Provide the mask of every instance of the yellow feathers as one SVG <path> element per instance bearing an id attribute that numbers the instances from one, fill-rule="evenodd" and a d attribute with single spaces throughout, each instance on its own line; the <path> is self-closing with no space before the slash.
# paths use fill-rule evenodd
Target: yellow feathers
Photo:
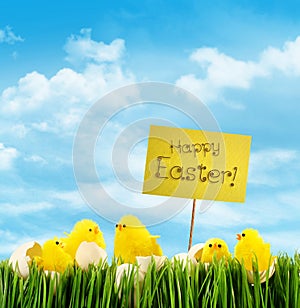
<path id="1" fill-rule="evenodd" d="M 227 245 L 224 240 L 217 238 L 212 238 L 208 240 L 207 240 L 204 246 L 201 258 L 201 262 L 206 263 L 211 263 L 214 258 L 219 261 L 220 260 L 224 257 L 226 258 L 230 257 L 230 253 Z"/>
<path id="2" fill-rule="evenodd" d="M 49 240 L 45 242 L 42 248 L 42 257 L 36 259 L 38 266 L 43 268 L 44 270 L 61 272 L 61 273 L 65 271 L 65 270 L 68 266 L 73 264 L 73 260 L 70 255 L 65 252 L 62 247 L 60 242 L 56 236 L 54 239 Z"/>
<path id="3" fill-rule="evenodd" d="M 64 249 L 74 260 L 77 249 L 81 242 L 85 241 L 90 242 L 94 242 L 100 247 L 104 249 L 106 248 L 105 240 L 101 231 L 98 225 L 93 220 L 83 219 L 75 224 L 73 229 L 67 238 L 62 239 L 64 245 Z"/>
<path id="4" fill-rule="evenodd" d="M 245 229 L 241 234 L 237 234 L 238 243 L 236 244 L 234 252 L 235 257 L 242 263 L 243 262 L 246 269 L 250 271 L 252 270 L 252 262 L 257 260 L 259 271 L 263 271 L 268 269 L 270 265 L 271 260 L 270 244 L 264 242 L 262 238 L 259 234 L 257 230 L 251 229 Z"/>
<path id="5" fill-rule="evenodd" d="M 153 255 L 162 256 L 163 253 L 161 248 L 155 240 L 160 236 L 152 236 L 146 228 L 141 222 L 138 218 L 132 215 L 127 215 L 122 217 L 118 224 L 116 225 L 114 245 L 114 254 L 116 258 L 121 258 L 123 262 L 128 263 L 133 263 L 136 261 L 135 256 L 149 256 Z"/>

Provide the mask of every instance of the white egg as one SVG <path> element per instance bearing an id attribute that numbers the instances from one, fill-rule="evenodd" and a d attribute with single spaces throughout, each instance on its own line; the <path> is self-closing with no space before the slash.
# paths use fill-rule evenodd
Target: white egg
<path id="1" fill-rule="evenodd" d="M 266 282 L 267 278 L 271 278 L 275 271 L 277 260 L 276 256 L 270 266 L 268 272 L 267 270 L 261 271 L 259 273 L 260 279 L 260 283 Z M 252 284 L 254 284 L 254 277 L 255 275 L 253 271 L 248 271 L 247 269 L 247 274 L 248 282 Z"/>
<path id="2" fill-rule="evenodd" d="M 45 276 L 50 276 L 51 279 L 57 279 L 59 282 L 60 274 L 61 273 L 54 271 L 43 270 L 45 271 L 43 272 L 47 275 Z"/>
<path id="3" fill-rule="evenodd" d="M 133 264 L 125 263 L 120 265 L 119 265 L 116 270 L 116 276 L 115 280 L 116 286 L 121 289 L 119 289 L 119 298 L 123 297 L 122 296 L 121 282 L 124 276 L 128 278 L 132 275 L 134 275 L 135 279 L 134 290 L 134 301 L 133 306 L 131 302 L 130 300 L 129 306 L 132 307 L 130 306 L 136 307 L 137 301 L 137 295 L 136 290 L 138 285 L 140 290 L 139 294 L 141 294 L 141 290 L 142 288 L 145 275 L 145 272 L 140 271 L 138 267 L 139 266 L 137 266 Z M 131 297 L 130 294 L 129 297 Z"/>
<path id="4" fill-rule="evenodd" d="M 47 275 L 45 276 L 50 276 L 50 279 L 53 280 L 54 280 L 53 292 L 54 296 L 56 294 L 57 284 L 59 283 L 60 277 L 60 273 L 55 271 L 50 271 L 46 270 L 43 272 Z"/>
<path id="5" fill-rule="evenodd" d="M 89 265 L 92 264 L 96 266 L 99 265 L 100 261 L 102 261 L 102 265 L 104 265 L 107 261 L 107 254 L 105 250 L 97 245 L 95 242 L 89 242 L 83 241 L 79 246 L 77 250 L 75 255 L 75 259 L 79 267 L 85 270 L 87 270 Z"/>
<path id="6" fill-rule="evenodd" d="M 29 264 L 33 259 L 35 257 L 42 257 L 42 248 L 39 243 L 35 242 L 36 241 L 33 241 L 25 243 L 16 249 L 12 254 L 9 260 L 9 264 L 11 264 L 13 269 L 20 277 L 27 278 L 29 275 Z"/>
<path id="7" fill-rule="evenodd" d="M 190 262 L 193 264 L 197 264 L 197 262 L 195 258 L 193 256 L 189 256 L 189 254 L 187 253 L 179 253 L 175 255 L 171 258 L 171 262 L 173 265 L 176 261 L 177 262 L 181 263 L 182 262 L 185 267 L 187 263 Z"/>
<path id="8" fill-rule="evenodd" d="M 175 255 L 171 258 L 171 264 L 174 266 L 175 263 L 181 264 L 182 268 L 182 270 L 185 270 L 186 266 L 190 275 L 193 266 L 197 264 L 197 260 L 193 257 L 189 256 L 188 253 L 180 253 Z"/>
<path id="9" fill-rule="evenodd" d="M 152 259 L 154 261 L 156 266 L 156 270 L 159 270 L 164 264 L 167 259 L 167 257 L 165 256 L 158 256 L 152 255 L 154 256 L 138 256 L 136 257 L 137 263 L 139 267 L 139 271 L 146 273 L 150 264 L 152 263 Z"/>
<path id="10" fill-rule="evenodd" d="M 117 287 L 120 287 L 122 278 L 125 276 L 129 278 L 131 274 L 136 275 L 138 272 L 138 267 L 133 264 L 125 263 L 118 266 L 117 267 L 116 272 L 116 276 L 115 280 Z M 144 278 L 144 274 L 141 272 L 138 277 L 142 280 Z"/>
<path id="11" fill-rule="evenodd" d="M 202 255 L 203 249 L 205 245 L 205 243 L 199 243 L 197 244 L 196 244 L 190 248 L 188 252 L 188 256 L 191 257 L 195 258 L 196 260 L 200 260 Z"/>

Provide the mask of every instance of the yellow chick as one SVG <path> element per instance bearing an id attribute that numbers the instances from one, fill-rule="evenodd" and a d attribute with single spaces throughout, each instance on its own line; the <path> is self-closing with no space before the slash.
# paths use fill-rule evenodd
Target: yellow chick
<path id="1" fill-rule="evenodd" d="M 217 238 L 212 238 L 208 240 L 207 240 L 204 246 L 201 258 L 201 262 L 206 263 L 212 263 L 212 262 L 214 258 L 218 261 L 222 259 L 222 257 L 228 258 L 231 256 L 227 245 L 225 241 L 221 239 Z"/>
<path id="2" fill-rule="evenodd" d="M 160 237 L 151 235 L 144 225 L 141 222 L 138 218 L 132 215 L 127 215 L 122 218 L 116 226 L 114 244 L 114 257 L 121 259 L 125 263 L 135 263 L 136 259 L 136 256 L 152 256 L 150 255 L 162 256 L 163 254 L 162 249 L 156 241 L 156 239 Z"/>
<path id="3" fill-rule="evenodd" d="M 48 240 L 45 242 L 42 248 L 42 257 L 36 259 L 38 266 L 43 268 L 45 270 L 52 271 L 56 271 L 61 273 L 65 271 L 68 266 L 73 265 L 73 260 L 70 255 L 66 253 L 63 249 L 61 244 L 57 237 L 53 238 L 55 239 Z"/>
<path id="4" fill-rule="evenodd" d="M 100 247 L 104 249 L 106 248 L 105 240 L 101 231 L 97 223 L 91 220 L 87 219 L 83 219 L 75 224 L 74 228 L 68 236 L 68 237 L 61 239 L 64 245 L 64 251 L 66 252 L 74 259 L 77 250 L 81 242 L 85 241 L 90 242 L 94 242 Z"/>
<path id="5" fill-rule="evenodd" d="M 237 234 L 237 238 L 238 242 L 235 247 L 234 254 L 237 260 L 242 263 L 243 260 L 244 265 L 247 270 L 252 271 L 253 267 L 252 266 L 253 259 L 255 262 L 257 257 L 258 267 L 259 271 L 263 271 L 268 269 L 271 256 L 270 247 L 270 243 L 265 243 L 257 230 L 253 229 L 244 229 L 241 234 Z"/>

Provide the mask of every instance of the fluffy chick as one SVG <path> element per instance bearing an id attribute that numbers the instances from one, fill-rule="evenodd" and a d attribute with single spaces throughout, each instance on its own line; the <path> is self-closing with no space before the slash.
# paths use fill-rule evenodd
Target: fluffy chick
<path id="1" fill-rule="evenodd" d="M 116 226 L 114 244 L 114 256 L 125 263 L 135 263 L 136 259 L 136 256 L 152 256 L 150 255 L 162 256 L 163 254 L 162 249 L 156 241 L 156 239 L 160 237 L 151 235 L 144 225 L 141 222 L 138 218 L 132 215 L 126 215 L 121 218 L 119 222 Z"/>
<path id="2" fill-rule="evenodd" d="M 212 263 L 212 262 L 214 258 L 218 261 L 222 259 L 222 257 L 228 258 L 230 257 L 230 253 L 227 245 L 225 241 L 221 239 L 217 238 L 212 238 L 208 240 L 207 240 L 204 246 L 201 258 L 201 262 L 206 263 Z"/>
<path id="3" fill-rule="evenodd" d="M 244 265 L 247 270 L 252 270 L 253 268 L 252 262 L 257 260 L 259 272 L 260 271 L 268 270 L 271 257 L 270 244 L 264 242 L 263 238 L 260 236 L 258 231 L 250 228 L 243 230 L 241 234 L 237 234 L 237 238 L 238 242 L 235 247 L 234 252 L 235 257 L 240 263 L 244 262 Z"/>
<path id="4" fill-rule="evenodd" d="M 42 248 L 42 257 L 36 259 L 38 266 L 43 268 L 45 270 L 52 271 L 56 271 L 61 273 L 65 271 L 67 267 L 73 264 L 73 260 L 70 255 L 65 252 L 62 247 L 61 243 L 56 236 L 53 239 L 47 240 L 44 244 Z"/>
<path id="5" fill-rule="evenodd" d="M 90 242 L 94 242 L 100 247 L 104 249 L 106 248 L 105 240 L 101 231 L 97 223 L 91 220 L 87 219 L 83 219 L 75 224 L 74 228 L 71 232 L 67 237 L 62 239 L 64 246 L 64 250 L 74 259 L 77 250 L 81 242 L 85 241 Z"/>

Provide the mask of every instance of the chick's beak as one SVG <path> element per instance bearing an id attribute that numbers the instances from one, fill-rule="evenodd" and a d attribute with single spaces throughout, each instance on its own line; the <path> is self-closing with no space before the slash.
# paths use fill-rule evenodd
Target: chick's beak
<path id="1" fill-rule="evenodd" d="M 215 243 L 214 242 L 213 248 L 216 249 L 217 248 L 217 244 Z"/>
<path id="2" fill-rule="evenodd" d="M 97 225 L 96 227 L 95 225 L 94 229 L 94 233 L 97 234 L 100 232 L 100 231 Z"/>
<path id="3" fill-rule="evenodd" d="M 239 234 L 238 233 L 236 238 L 237 240 L 241 240 L 242 236 Z"/>
<path id="4" fill-rule="evenodd" d="M 119 231 L 122 231 L 122 224 L 119 224 L 118 227 Z"/>

